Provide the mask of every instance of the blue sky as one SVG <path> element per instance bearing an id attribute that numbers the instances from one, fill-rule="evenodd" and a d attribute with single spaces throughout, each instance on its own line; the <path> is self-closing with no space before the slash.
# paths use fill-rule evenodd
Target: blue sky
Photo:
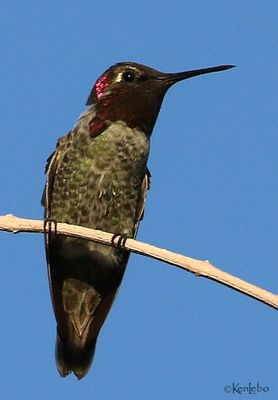
<path id="1" fill-rule="evenodd" d="M 95 80 L 106 68 L 118 61 L 137 61 L 161 70 L 171 72 L 222 64 L 236 64 L 236 69 L 192 79 L 176 85 L 166 96 L 153 134 L 149 167 L 152 173 L 152 184 L 138 238 L 189 256 L 209 260 L 224 270 L 274 292 L 278 291 L 277 259 L 278 255 L 278 157 L 277 83 L 278 57 L 277 1 L 176 1 L 165 3 L 156 0 L 136 2 L 122 1 L 30 1 L 5 1 L 1 6 L 1 107 L 0 166 L 1 188 L 0 213 L 40 219 L 43 212 L 40 201 L 44 183 L 45 160 L 55 147 L 57 138 L 67 133 L 85 107 L 85 102 Z M 118 297 L 100 335 L 94 364 L 85 379 L 79 382 L 72 376 L 62 380 L 57 373 L 54 360 L 55 324 L 49 296 L 42 235 L 0 233 L 1 288 L 0 373 L 1 397 L 11 400 L 96 398 L 100 399 L 229 399 L 238 394 L 225 394 L 224 387 L 233 383 L 242 386 L 259 384 L 270 389 L 264 398 L 275 399 L 278 395 L 277 372 L 278 365 L 277 318 L 275 310 L 218 284 L 192 275 L 173 267 L 136 255 L 132 256 Z"/>

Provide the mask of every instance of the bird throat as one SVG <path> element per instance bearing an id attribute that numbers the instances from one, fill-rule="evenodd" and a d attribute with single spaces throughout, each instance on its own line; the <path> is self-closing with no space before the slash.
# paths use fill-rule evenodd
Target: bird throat
<path id="1" fill-rule="evenodd" d="M 89 123 L 89 128 L 90 134 L 94 137 L 100 134 L 108 127 L 110 123 L 115 122 L 120 120 L 126 123 L 127 126 L 132 129 L 137 129 L 150 136 L 157 118 L 161 106 L 162 100 L 158 99 L 154 102 L 153 99 L 145 98 L 132 91 L 124 93 L 119 89 L 117 93 L 113 92 L 108 93 L 100 97 L 98 101 L 94 106 L 95 111 L 95 115 Z"/>

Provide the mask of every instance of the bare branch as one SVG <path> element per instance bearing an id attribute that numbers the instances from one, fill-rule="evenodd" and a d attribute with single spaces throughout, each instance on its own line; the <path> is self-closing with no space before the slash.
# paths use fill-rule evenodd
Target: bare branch
<path id="1" fill-rule="evenodd" d="M 196 275 L 208 278 L 218 282 L 264 303 L 274 308 L 278 308 L 278 296 L 243 280 L 227 273 L 215 267 L 208 261 L 199 260 L 188 257 L 138 241 L 131 239 L 127 239 L 125 245 L 125 249 L 135 253 L 154 258 L 183 269 Z M 7 231 L 15 233 L 23 232 L 44 233 L 44 221 L 39 220 L 21 219 L 10 214 L 5 216 L 0 216 L 0 231 Z M 92 229 L 61 223 L 57 223 L 57 230 L 58 233 L 81 238 L 89 239 L 94 241 L 112 246 L 111 242 L 113 234 Z"/>

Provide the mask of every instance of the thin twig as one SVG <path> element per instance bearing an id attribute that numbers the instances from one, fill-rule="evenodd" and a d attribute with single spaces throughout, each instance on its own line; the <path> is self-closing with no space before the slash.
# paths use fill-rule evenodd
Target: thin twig
<path id="1" fill-rule="evenodd" d="M 131 239 L 127 239 L 125 243 L 125 248 L 129 251 L 147 256 L 167 263 L 183 269 L 196 275 L 208 278 L 218 282 L 264 303 L 274 308 L 278 308 L 278 296 L 272 293 L 247 282 L 223 271 L 215 267 L 208 261 L 204 261 L 195 259 L 175 253 L 141 242 Z M 7 231 L 15 233 L 22 232 L 26 232 L 41 233 L 45 232 L 44 227 L 44 221 L 39 220 L 21 219 L 10 214 L 5 216 L 0 216 L 0 231 Z M 89 239 L 94 241 L 112 246 L 111 242 L 113 234 L 92 229 L 61 223 L 57 223 L 57 230 L 58 233 L 80 238 Z"/>

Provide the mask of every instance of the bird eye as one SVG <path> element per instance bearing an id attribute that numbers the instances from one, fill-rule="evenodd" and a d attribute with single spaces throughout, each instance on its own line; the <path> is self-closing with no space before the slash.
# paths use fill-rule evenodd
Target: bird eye
<path id="1" fill-rule="evenodd" d="M 127 71 L 122 74 L 122 79 L 126 82 L 130 82 L 134 81 L 135 77 L 135 74 L 131 71 Z"/>

